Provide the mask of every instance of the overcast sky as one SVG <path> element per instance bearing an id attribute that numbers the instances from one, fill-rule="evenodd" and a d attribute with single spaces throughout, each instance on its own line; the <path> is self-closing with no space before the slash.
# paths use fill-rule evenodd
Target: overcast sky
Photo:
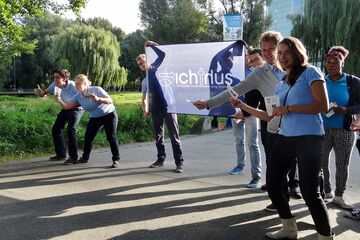
<path id="1" fill-rule="evenodd" d="M 140 29 L 139 9 L 138 5 L 140 0 L 88 0 L 86 8 L 82 9 L 81 13 L 81 17 L 86 18 L 101 17 L 106 19 L 110 21 L 113 25 L 119 27 L 127 34 L 136 31 L 136 29 Z M 72 14 L 66 14 L 67 17 L 73 18 Z"/>

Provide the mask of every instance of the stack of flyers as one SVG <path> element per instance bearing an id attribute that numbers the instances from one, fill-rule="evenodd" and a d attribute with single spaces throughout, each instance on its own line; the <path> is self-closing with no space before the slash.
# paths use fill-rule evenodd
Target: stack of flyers
<path id="1" fill-rule="evenodd" d="M 278 95 L 272 95 L 274 96 L 270 96 L 264 97 L 266 109 L 268 115 L 271 116 L 272 116 L 273 111 L 276 107 L 280 106 L 280 100 Z"/>
<path id="2" fill-rule="evenodd" d="M 337 106 L 336 102 L 330 102 L 329 105 L 329 110 L 325 113 L 324 114 L 327 118 L 331 117 L 334 113 L 333 108 Z"/>

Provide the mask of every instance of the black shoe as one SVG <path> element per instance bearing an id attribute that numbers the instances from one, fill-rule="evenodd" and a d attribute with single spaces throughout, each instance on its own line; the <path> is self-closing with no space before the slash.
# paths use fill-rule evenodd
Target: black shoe
<path id="1" fill-rule="evenodd" d="M 175 171 L 177 173 L 182 173 L 183 171 L 183 166 L 181 165 L 177 165 Z"/>
<path id="2" fill-rule="evenodd" d="M 300 191 L 299 187 L 293 187 L 295 188 L 290 188 L 290 196 L 296 199 L 302 199 L 302 195 Z"/>
<path id="3" fill-rule="evenodd" d="M 267 191 L 267 187 L 265 183 L 264 185 L 261 186 L 261 190 Z"/>
<path id="4" fill-rule="evenodd" d="M 156 168 L 163 167 L 164 163 L 163 165 L 163 162 L 157 160 L 157 161 L 150 165 L 149 168 Z"/>
<path id="5" fill-rule="evenodd" d="M 265 211 L 272 212 L 277 212 L 277 210 L 273 204 L 268 205 L 265 209 Z"/>
<path id="6" fill-rule="evenodd" d="M 113 161 L 113 164 L 109 167 L 112 168 L 118 168 L 119 166 L 119 161 Z"/>
<path id="7" fill-rule="evenodd" d="M 65 165 L 76 164 L 78 163 L 78 161 L 73 159 L 74 158 L 69 157 L 71 158 L 66 159 L 64 162 Z"/>
<path id="8" fill-rule="evenodd" d="M 62 161 L 66 160 L 66 157 L 57 156 L 53 156 L 48 159 L 51 161 Z"/>
<path id="9" fill-rule="evenodd" d="M 87 163 L 88 161 L 88 159 L 84 159 L 83 157 L 80 157 L 78 161 L 78 163 Z"/>

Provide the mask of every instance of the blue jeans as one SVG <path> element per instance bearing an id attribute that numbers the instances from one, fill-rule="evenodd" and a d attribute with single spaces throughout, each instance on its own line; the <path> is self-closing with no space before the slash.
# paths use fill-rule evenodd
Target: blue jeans
<path id="1" fill-rule="evenodd" d="M 236 145 L 237 161 L 237 165 L 242 168 L 246 167 L 245 166 L 245 152 L 246 154 L 245 145 L 245 137 L 246 139 L 246 143 L 249 149 L 250 160 L 251 164 L 251 172 L 253 178 L 261 178 L 261 158 L 259 146 L 258 141 L 258 119 L 252 116 L 250 117 L 237 123 L 234 120 L 233 123 L 234 133 Z"/>
<path id="2" fill-rule="evenodd" d="M 83 114 L 83 110 L 77 109 L 65 110 L 61 110 L 58 114 L 54 124 L 52 128 L 52 134 L 56 155 L 59 157 L 66 157 L 66 148 L 63 130 L 67 123 L 67 129 L 68 147 L 69 155 L 72 159 L 77 160 L 78 158 L 78 145 L 76 133 L 77 126 Z"/>

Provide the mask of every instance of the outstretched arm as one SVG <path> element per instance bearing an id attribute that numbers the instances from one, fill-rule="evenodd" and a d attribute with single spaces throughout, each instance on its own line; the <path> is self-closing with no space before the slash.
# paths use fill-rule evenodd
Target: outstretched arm
<path id="1" fill-rule="evenodd" d="M 232 106 L 235 107 L 239 108 L 247 112 L 263 121 L 270 121 L 273 117 L 268 115 L 266 111 L 261 110 L 257 108 L 254 108 L 250 106 L 238 99 L 235 99 L 231 97 L 229 100 Z"/>
<path id="2" fill-rule="evenodd" d="M 155 68 L 158 68 L 161 64 L 163 61 L 165 57 L 165 53 L 158 48 L 156 46 L 160 45 L 155 42 L 151 41 L 146 41 L 145 43 L 145 47 L 151 47 L 154 51 L 158 57 L 157 58 L 151 65 L 152 66 Z"/>

